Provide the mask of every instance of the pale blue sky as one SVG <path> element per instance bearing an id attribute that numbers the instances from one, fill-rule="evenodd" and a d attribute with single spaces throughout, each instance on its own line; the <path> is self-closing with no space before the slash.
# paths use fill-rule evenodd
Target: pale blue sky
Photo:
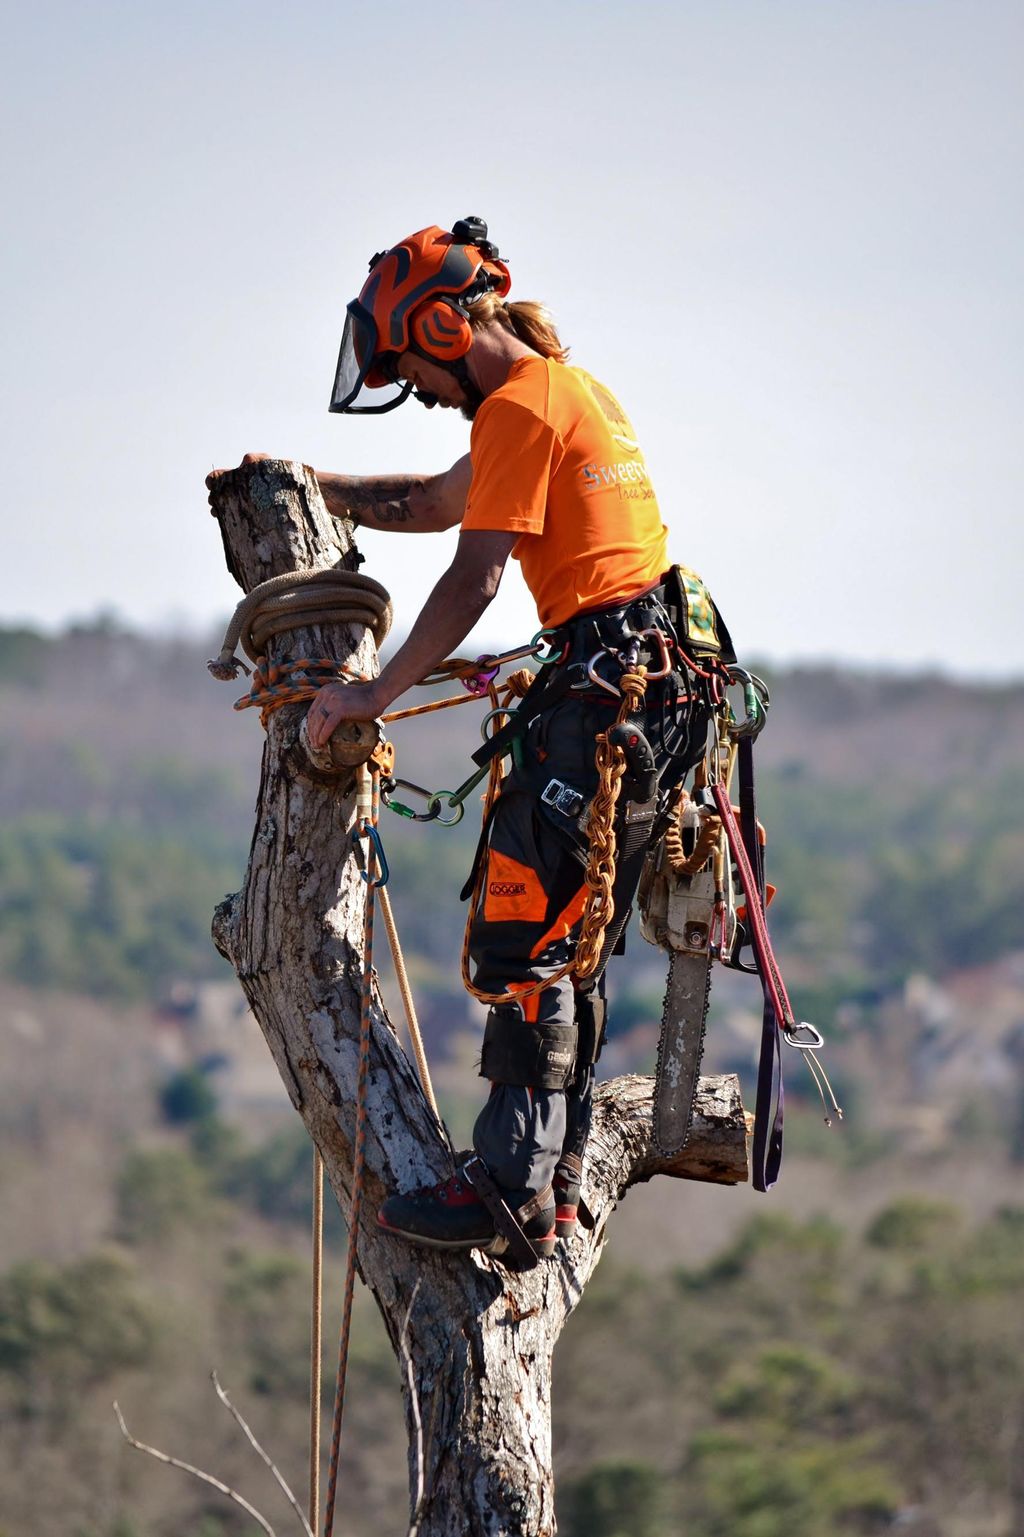
<path id="1" fill-rule="evenodd" d="M 609 384 L 631 411 L 679 558 L 704 572 L 744 650 L 785 660 L 825 657 L 1024 672 L 1024 632 L 1017 597 L 1021 566 L 1021 79 L 1024 7 L 995 0 L 709 0 L 671 4 L 347 4 L 36 3 L 8 16 L 0 173 L 7 221 L 0 415 L 5 431 L 6 570 L 0 619 L 55 623 L 111 606 L 133 623 L 208 625 L 236 601 L 201 485 L 206 471 L 254 448 L 349 472 L 442 468 L 467 447 L 468 425 L 412 404 L 378 421 L 329 417 L 326 408 L 346 301 L 360 288 L 370 253 L 423 225 L 482 213 L 512 268 L 515 295 L 548 300 L 578 361 Z M 369 570 L 390 585 L 406 624 L 451 556 L 451 537 L 409 540 L 366 536 Z M 513 570 L 482 632 L 510 645 L 535 627 L 530 598 Z"/>

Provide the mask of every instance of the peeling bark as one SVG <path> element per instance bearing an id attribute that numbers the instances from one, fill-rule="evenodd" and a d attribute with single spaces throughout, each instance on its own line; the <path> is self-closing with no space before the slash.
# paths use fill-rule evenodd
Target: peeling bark
<path id="1" fill-rule="evenodd" d="M 518 1275 L 480 1254 L 446 1256 L 393 1239 L 376 1227 L 376 1209 L 386 1194 L 446 1178 L 454 1164 L 447 1131 L 437 1123 L 379 999 L 375 996 L 369 1081 L 365 1193 L 358 1241 L 360 1272 L 375 1298 L 396 1351 L 415 1284 L 420 1283 L 406 1338 L 424 1432 L 425 1494 L 418 1516 L 421 1537 L 494 1537 L 500 1533 L 542 1537 L 555 1531 L 550 1425 L 552 1349 L 601 1256 L 611 1212 L 630 1186 L 659 1174 L 733 1185 L 746 1179 L 746 1122 L 735 1077 L 702 1079 L 693 1130 L 684 1153 L 666 1161 L 651 1146 L 653 1079 L 630 1076 L 599 1086 L 582 1189 L 595 1226 L 528 1275 Z M 350 774 L 333 777 L 308 760 L 299 733 L 306 706 L 291 704 L 271 714 L 264 752 L 255 828 L 244 887 L 216 909 L 214 943 L 233 963 L 295 1107 L 321 1152 L 327 1177 L 344 1214 L 350 1207 L 364 885 L 352 855 L 354 807 Z M 310 469 L 281 461 L 261 461 L 222 478 L 214 498 L 229 569 L 245 591 L 278 573 L 336 565 L 353 571 L 359 562 L 348 524 L 329 517 Z M 362 673 L 377 670 L 373 641 L 362 628 L 332 624 L 299 630 L 271 641 L 271 661 L 287 653 L 333 657 Z M 417 1482 L 414 1412 L 406 1387 L 412 1490 Z"/>

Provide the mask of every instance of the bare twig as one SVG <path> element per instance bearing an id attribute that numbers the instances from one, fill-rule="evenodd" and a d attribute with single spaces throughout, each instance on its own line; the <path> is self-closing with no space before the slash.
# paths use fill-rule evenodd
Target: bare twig
<path id="1" fill-rule="evenodd" d="M 254 1449 L 271 1472 L 298 1518 L 306 1537 L 315 1537 L 308 1520 L 279 1469 L 258 1441 L 250 1427 L 233 1404 L 220 1383 L 215 1369 L 211 1374 L 211 1379 L 218 1397 L 230 1413 Z"/>
<path id="2" fill-rule="evenodd" d="M 130 1446 L 165 1464 L 181 1470 L 218 1490 L 247 1512 L 268 1537 L 277 1537 L 273 1527 L 253 1506 L 234 1490 L 215 1477 L 185 1462 L 137 1440 L 129 1432 L 117 1401 L 113 1405 L 122 1434 Z"/>

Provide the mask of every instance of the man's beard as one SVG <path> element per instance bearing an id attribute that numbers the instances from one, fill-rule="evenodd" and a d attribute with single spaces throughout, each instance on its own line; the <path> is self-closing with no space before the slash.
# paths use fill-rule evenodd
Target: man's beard
<path id="1" fill-rule="evenodd" d="M 477 413 L 485 398 L 472 381 L 460 381 L 466 401 L 459 409 L 465 420 L 472 422 L 475 418 Z"/>

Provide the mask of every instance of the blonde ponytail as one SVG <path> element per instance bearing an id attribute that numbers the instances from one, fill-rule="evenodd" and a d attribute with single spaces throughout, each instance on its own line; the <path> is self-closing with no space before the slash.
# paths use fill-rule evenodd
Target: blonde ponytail
<path id="1" fill-rule="evenodd" d="M 564 363 L 569 358 L 569 349 L 561 344 L 551 313 L 544 304 L 536 301 L 505 301 L 492 291 L 467 307 L 470 325 L 475 328 L 497 323 L 512 332 L 523 343 L 542 356 Z"/>

